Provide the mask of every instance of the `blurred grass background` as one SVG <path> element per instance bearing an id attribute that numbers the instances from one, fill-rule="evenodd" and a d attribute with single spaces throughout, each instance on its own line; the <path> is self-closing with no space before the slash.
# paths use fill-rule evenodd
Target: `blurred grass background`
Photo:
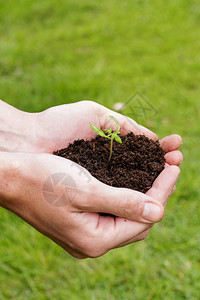
<path id="1" fill-rule="evenodd" d="M 199 117 L 200 113 L 200 6 L 199 0 L 134 0 L 116 1 L 68 0 L 42 0 L 0 0 L 0 98 L 21 109 L 33 112 L 42 110 L 52 106 L 84 99 L 92 99 L 112 109 L 113 103 L 126 101 L 131 94 L 141 92 L 158 113 L 154 117 L 145 119 L 142 123 L 157 133 L 160 138 L 170 133 L 180 133 L 183 137 L 183 147 L 184 161 L 181 168 L 182 172 L 175 195 L 171 199 L 166 209 L 166 215 L 161 223 L 155 226 L 147 239 L 142 242 L 112 251 L 101 258 L 80 261 L 71 257 L 56 245 L 10 213 L 1 209 L 0 226 L 0 299 L 78 299 L 129 299 L 133 300 L 170 299 L 200 299 L 200 238 L 199 177 L 200 161 L 199 157 L 200 133 Z"/>

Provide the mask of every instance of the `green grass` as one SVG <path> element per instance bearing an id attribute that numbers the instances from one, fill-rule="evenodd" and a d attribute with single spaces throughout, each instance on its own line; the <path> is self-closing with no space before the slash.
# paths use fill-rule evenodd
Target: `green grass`
<path id="1" fill-rule="evenodd" d="M 166 209 L 166 215 L 161 223 L 155 226 L 149 236 L 145 241 L 113 251 L 100 258 L 80 261 L 71 257 L 48 239 L 44 237 L 18 218 L 2 209 L 0 219 L 0 299 L 68 299 L 123 299 L 138 300 L 199 299 L 200 291 L 200 208 L 199 174 L 200 164 L 199 153 L 200 141 L 199 137 L 200 97 L 200 5 L 198 0 L 137 0 L 133 1 L 105 0 L 100 1 L 84 0 L 48 0 L 44 1 L 34 0 L 0 0 L 0 98 L 21 109 L 29 111 L 39 111 L 54 105 L 86 99 L 94 100 L 111 108 L 115 102 L 124 101 L 133 93 L 141 92 L 157 110 L 156 116 L 143 119 L 141 122 L 156 132 L 161 137 L 173 133 L 180 133 L 184 140 L 182 148 L 184 159 L 176 193 L 171 199 Z"/>

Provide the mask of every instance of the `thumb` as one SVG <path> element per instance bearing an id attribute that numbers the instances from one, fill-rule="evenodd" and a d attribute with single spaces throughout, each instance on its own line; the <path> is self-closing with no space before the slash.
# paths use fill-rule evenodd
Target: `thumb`
<path id="1" fill-rule="evenodd" d="M 83 197 L 81 203 L 79 203 L 78 208 L 84 211 L 91 212 L 105 213 L 128 219 L 133 221 L 137 221 L 146 223 L 153 222 L 157 222 L 161 220 L 164 214 L 164 206 L 160 202 L 155 200 L 151 197 L 147 195 L 140 192 L 124 188 L 120 188 L 112 187 L 95 180 L 95 184 L 93 186 L 89 191 L 88 197 Z"/>

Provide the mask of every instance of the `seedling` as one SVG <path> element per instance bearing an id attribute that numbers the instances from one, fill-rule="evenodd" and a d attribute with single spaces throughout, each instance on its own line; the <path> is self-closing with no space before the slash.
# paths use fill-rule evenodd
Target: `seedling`
<path id="1" fill-rule="evenodd" d="M 102 130 L 90 123 L 91 128 L 98 134 L 103 137 L 107 138 L 111 140 L 110 149 L 110 153 L 108 161 L 110 161 L 112 154 L 113 142 L 114 138 L 118 143 L 122 143 L 122 139 L 117 135 L 120 134 L 120 126 L 118 122 L 113 116 L 108 116 L 116 123 L 117 127 L 117 131 L 113 131 L 112 133 L 112 128 Z"/>

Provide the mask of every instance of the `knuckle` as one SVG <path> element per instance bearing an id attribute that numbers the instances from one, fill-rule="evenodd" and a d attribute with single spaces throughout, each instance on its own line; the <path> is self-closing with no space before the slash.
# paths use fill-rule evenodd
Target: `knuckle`
<path id="1" fill-rule="evenodd" d="M 97 179 L 93 180 L 94 179 L 89 177 L 85 180 L 87 180 L 87 188 L 78 188 L 76 191 L 76 195 L 74 198 L 72 203 L 70 204 L 75 208 L 80 209 L 86 211 L 96 210 L 99 206 L 99 196 L 98 198 L 99 193 L 97 192 L 97 188 L 98 188 L 95 181 Z M 92 175 L 88 172 L 88 173 L 90 176 Z"/>
<path id="2" fill-rule="evenodd" d="M 126 217 L 130 214 L 130 210 L 131 206 L 130 199 L 129 200 L 128 198 L 124 200 L 122 204 L 122 212 L 124 216 L 125 217 Z"/>
<path id="3" fill-rule="evenodd" d="M 143 206 L 138 199 L 133 201 L 130 197 L 125 198 L 127 199 L 122 199 L 121 208 L 123 216 L 129 218 L 127 217 L 139 215 L 143 212 L 142 211 Z"/>

